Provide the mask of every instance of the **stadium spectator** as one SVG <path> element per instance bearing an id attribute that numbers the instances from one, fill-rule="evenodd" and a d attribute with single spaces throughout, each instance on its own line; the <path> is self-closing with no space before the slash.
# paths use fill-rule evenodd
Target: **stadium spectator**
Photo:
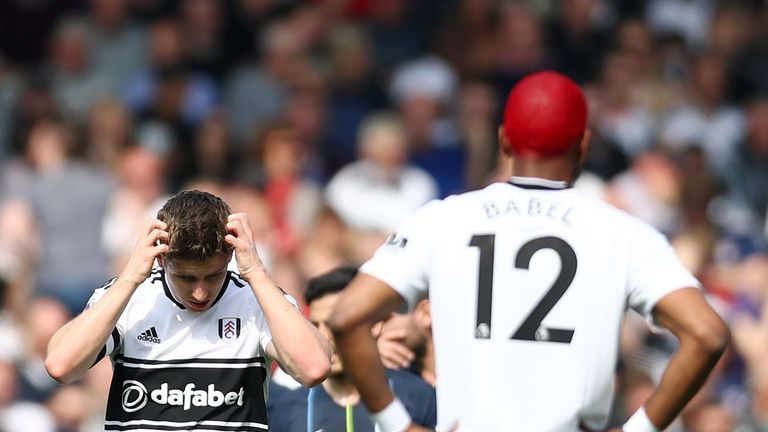
<path id="1" fill-rule="evenodd" d="M 110 255 L 112 273 L 117 273 L 125 267 L 132 253 L 135 237 L 144 219 L 156 213 L 167 199 L 164 172 L 164 165 L 162 159 L 154 153 L 141 147 L 132 147 L 123 151 L 120 155 L 113 174 L 116 179 L 117 187 L 112 195 L 107 212 L 103 218 L 102 229 L 102 239 L 105 249 Z"/>
<path id="2" fill-rule="evenodd" d="M 149 29 L 148 40 L 149 60 L 148 65 L 131 76 L 126 82 L 122 92 L 123 99 L 128 107 L 141 119 L 151 119 L 163 121 L 173 126 L 177 136 L 186 138 L 189 134 L 188 128 L 196 126 L 206 118 L 218 103 L 219 91 L 211 77 L 203 72 L 191 70 L 187 63 L 182 25 L 179 21 L 173 18 L 166 18 L 155 21 Z"/>
<path id="3" fill-rule="evenodd" d="M 756 228 L 760 231 L 768 234 L 768 188 L 764 187 L 768 182 L 768 99 L 762 98 L 751 103 L 747 115 L 747 133 L 744 141 L 740 142 L 728 162 L 728 168 L 725 174 L 725 181 L 729 198 L 737 206 L 744 209 L 750 214 Z"/>
<path id="4" fill-rule="evenodd" d="M 123 104 L 117 100 L 110 98 L 94 103 L 89 112 L 86 127 L 85 158 L 92 164 L 106 170 L 117 169 L 118 158 L 123 150 L 130 145 L 133 137 L 133 119 Z"/>
<path id="5" fill-rule="evenodd" d="M 451 66 L 439 58 L 433 57 L 425 57 L 403 64 L 395 70 L 389 90 L 402 119 L 407 135 L 409 161 L 427 172 L 438 183 L 439 197 L 463 191 L 466 186 L 466 159 L 455 121 L 449 110 L 457 94 L 457 78 Z"/>
<path id="6" fill-rule="evenodd" d="M 23 331 L 22 335 L 24 342 L 24 352 L 18 363 L 19 382 L 18 389 L 18 399 L 44 404 L 57 390 L 57 384 L 46 372 L 44 363 L 48 344 L 53 334 L 70 319 L 71 315 L 62 303 L 54 298 L 46 297 L 36 297 L 29 302 L 24 320 L 21 327 Z"/>
<path id="7" fill-rule="evenodd" d="M 56 431 L 54 419 L 44 406 L 38 403 L 27 401 L 21 401 L 16 398 L 16 393 L 18 389 L 16 371 L 13 362 L 4 359 L 0 361 L 0 429 L 6 432 L 27 432 L 31 431 L 42 432 L 52 432 Z"/>
<path id="8" fill-rule="evenodd" d="M 361 127 L 358 140 L 360 160 L 342 169 L 329 183 L 326 191 L 329 204 L 341 217 L 346 224 L 354 229 L 377 231 L 388 235 L 409 213 L 437 195 L 436 186 L 431 177 L 425 171 L 407 164 L 407 136 L 400 119 L 392 114 L 380 113 L 369 116 Z"/>
<path id="9" fill-rule="evenodd" d="M 334 127 L 328 128 L 325 146 L 322 150 L 327 169 L 334 172 L 355 160 L 357 144 L 357 133 L 360 125 L 370 113 L 385 108 L 388 103 L 387 96 L 374 74 L 372 54 L 369 41 L 361 28 L 353 25 L 339 26 L 330 33 L 328 39 L 331 67 L 327 122 Z"/>
<path id="10" fill-rule="evenodd" d="M 243 64 L 230 74 L 225 85 L 225 103 L 230 114 L 231 128 L 237 143 L 242 145 L 254 130 L 260 130 L 267 122 L 279 119 L 286 106 L 289 88 L 292 83 L 305 67 L 305 48 L 287 21 L 278 21 L 269 24 L 262 29 L 259 40 L 261 55 L 259 60 Z"/>
<path id="11" fill-rule="evenodd" d="M 729 168 L 726 162 L 731 158 L 738 143 L 743 137 L 745 132 L 745 120 L 743 110 L 732 105 L 727 99 L 726 65 L 723 59 L 711 54 L 705 54 L 698 57 L 693 63 L 689 73 L 690 86 L 686 101 L 680 106 L 674 108 L 660 125 L 659 138 L 663 147 L 679 153 L 689 146 L 700 146 L 707 155 L 707 159 L 720 177 L 725 176 Z"/>
<path id="12" fill-rule="evenodd" d="M 90 12 L 85 22 L 88 35 L 88 61 L 95 75 L 106 79 L 112 93 L 119 92 L 121 84 L 143 67 L 147 60 L 145 48 L 146 44 L 146 33 L 143 26 L 134 21 L 129 13 L 129 0 L 89 0 Z"/>
<path id="13" fill-rule="evenodd" d="M 23 196 L 40 236 L 40 258 L 39 270 L 36 275 L 36 293 L 55 297 L 61 301 L 73 315 L 79 312 L 95 286 L 107 279 L 108 258 L 102 244 L 100 227 L 114 187 L 106 172 L 75 159 L 72 154 L 76 138 L 69 124 L 57 118 L 38 120 L 30 132 L 27 143 L 27 156 L 34 173 Z"/>
<path id="14" fill-rule="evenodd" d="M 76 17 L 71 17 L 60 22 L 52 36 L 49 58 L 45 72 L 50 78 L 52 95 L 59 111 L 62 115 L 73 121 L 79 122 L 84 119 L 92 103 L 108 95 L 110 91 L 110 83 L 107 77 L 95 73 L 90 62 L 90 43 L 88 29 L 84 21 Z"/>
<path id="15" fill-rule="evenodd" d="M 272 213 L 275 235 L 273 246 L 280 255 L 290 257 L 295 253 L 317 218 L 322 200 L 320 186 L 311 180 L 305 179 L 302 172 L 307 161 L 307 157 L 301 137 L 295 129 L 284 123 L 276 123 L 259 132 L 250 145 L 248 158 L 241 168 L 241 181 L 257 188 L 262 191 Z"/>

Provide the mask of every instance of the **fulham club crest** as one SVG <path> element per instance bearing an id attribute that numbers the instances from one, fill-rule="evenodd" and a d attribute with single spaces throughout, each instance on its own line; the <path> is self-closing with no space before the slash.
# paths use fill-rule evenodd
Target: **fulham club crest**
<path id="1" fill-rule="evenodd" d="M 239 336 L 241 331 L 241 319 L 233 317 L 227 317 L 218 319 L 218 335 L 223 341 L 227 343 L 231 343 L 235 341 Z"/>

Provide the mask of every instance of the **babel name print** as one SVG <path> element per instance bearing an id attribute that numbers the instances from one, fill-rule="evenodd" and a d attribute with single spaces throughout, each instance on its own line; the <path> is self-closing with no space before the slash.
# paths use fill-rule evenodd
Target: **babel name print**
<path id="1" fill-rule="evenodd" d="M 222 405 L 232 405 L 243 406 L 244 390 L 242 386 L 238 391 L 224 392 L 216 390 L 214 384 L 208 384 L 207 390 L 195 389 L 195 383 L 188 383 L 183 389 L 169 389 L 168 383 L 164 383 L 158 388 L 149 392 L 142 383 L 132 380 L 126 380 L 123 384 L 122 406 L 125 412 L 134 412 L 144 407 L 149 399 L 160 405 L 180 406 L 186 411 L 193 407 L 218 407 Z"/>

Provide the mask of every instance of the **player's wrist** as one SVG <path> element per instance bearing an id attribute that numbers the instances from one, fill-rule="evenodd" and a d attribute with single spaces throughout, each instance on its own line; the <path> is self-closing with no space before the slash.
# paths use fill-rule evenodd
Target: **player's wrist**
<path id="1" fill-rule="evenodd" d="M 378 427 L 381 432 L 403 432 L 408 428 L 412 421 L 412 420 L 402 402 L 396 397 L 389 405 L 382 410 L 372 414 L 372 418 L 374 422 Z"/>
<path id="2" fill-rule="evenodd" d="M 137 271 L 132 271 L 132 269 L 125 269 L 118 277 L 118 282 L 121 282 L 133 288 L 136 288 L 144 282 L 149 276 Z"/>
<path id="3" fill-rule="evenodd" d="M 259 286 L 267 282 L 272 282 L 271 276 L 264 265 L 259 262 L 253 264 L 246 267 L 239 267 L 238 271 L 241 276 L 253 286 Z"/>
<path id="4" fill-rule="evenodd" d="M 622 432 L 661 432 L 661 430 L 653 424 L 645 411 L 644 407 L 640 407 L 622 426 Z"/>

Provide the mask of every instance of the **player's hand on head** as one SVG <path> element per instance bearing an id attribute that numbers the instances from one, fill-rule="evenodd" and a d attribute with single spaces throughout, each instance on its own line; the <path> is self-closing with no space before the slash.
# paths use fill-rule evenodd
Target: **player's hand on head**
<path id="1" fill-rule="evenodd" d="M 391 330 L 383 329 L 377 339 L 377 346 L 382 363 L 386 367 L 392 369 L 405 369 L 410 367 L 415 358 L 415 354 L 407 347 L 405 343 L 406 333 L 404 329 L 393 329 Z"/>
<path id="2" fill-rule="evenodd" d="M 141 283 L 149 277 L 156 258 L 169 250 L 168 241 L 169 236 L 166 223 L 154 218 L 147 218 L 145 222 L 143 223 L 138 236 L 130 259 L 120 277 L 125 278 L 137 285 Z"/>
<path id="3" fill-rule="evenodd" d="M 233 247 L 238 267 L 240 274 L 244 276 L 253 271 L 264 267 L 256 249 L 256 244 L 249 224 L 247 215 L 244 213 L 234 213 L 229 216 L 227 226 L 228 233 L 225 238 L 228 244 Z"/>

